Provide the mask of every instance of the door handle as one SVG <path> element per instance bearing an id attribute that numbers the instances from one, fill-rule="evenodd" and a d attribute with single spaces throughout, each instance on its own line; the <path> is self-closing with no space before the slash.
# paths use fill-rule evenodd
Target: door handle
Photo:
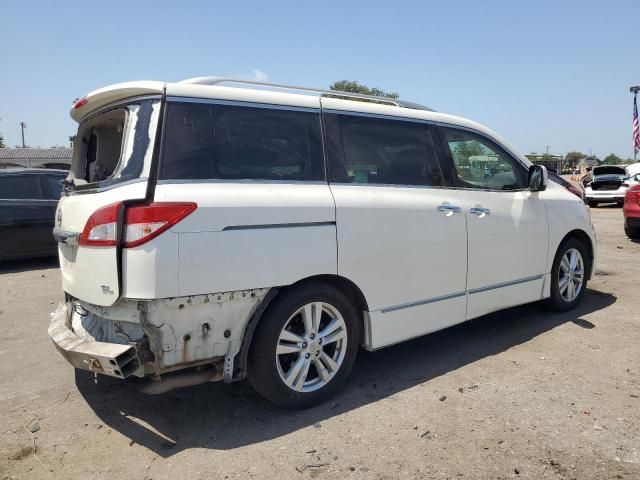
<path id="1" fill-rule="evenodd" d="M 469 209 L 469 213 L 474 214 L 475 214 L 481 217 L 487 215 L 491 213 L 489 208 L 477 207 L 473 207 Z"/>
<path id="2" fill-rule="evenodd" d="M 453 214 L 454 213 L 459 213 L 462 211 L 461 207 L 452 205 L 441 205 L 436 208 L 440 212 L 446 213 L 447 217 Z"/>

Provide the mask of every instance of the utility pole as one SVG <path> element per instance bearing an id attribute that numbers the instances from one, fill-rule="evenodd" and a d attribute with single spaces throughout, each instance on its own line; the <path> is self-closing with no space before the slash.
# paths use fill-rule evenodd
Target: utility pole
<path id="1" fill-rule="evenodd" d="M 25 127 L 26 129 L 26 123 L 24 122 L 20 122 L 22 138 L 22 148 L 26 148 L 25 143 L 24 132 Z"/>

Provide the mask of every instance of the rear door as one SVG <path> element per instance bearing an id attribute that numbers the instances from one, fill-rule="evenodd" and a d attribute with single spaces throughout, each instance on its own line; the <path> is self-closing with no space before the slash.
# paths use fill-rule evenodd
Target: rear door
<path id="1" fill-rule="evenodd" d="M 146 198 L 154 142 L 160 107 L 160 99 L 134 100 L 85 116 L 79 127 L 71 170 L 67 181 L 68 187 L 58 203 L 55 219 L 54 233 L 58 242 L 63 288 L 66 293 L 93 304 L 106 306 L 114 303 L 120 295 L 119 246 L 123 203 L 141 201 Z"/>
<path id="2" fill-rule="evenodd" d="M 53 242 L 51 231 L 53 224 L 53 214 L 50 203 L 45 197 L 38 176 L 34 172 L 24 172 L 24 173 L 4 175 L 0 176 L 0 259 L 43 256 L 52 253 L 51 247 Z"/>
<path id="3" fill-rule="evenodd" d="M 467 240 L 465 219 L 456 190 L 449 188 L 440 167 L 427 123 L 416 120 L 368 115 L 332 109 L 341 107 L 342 103 L 323 98 L 324 117 L 326 126 L 331 190 L 335 198 L 338 241 L 338 273 L 352 281 L 361 289 L 368 303 L 370 319 L 366 333 L 366 344 L 371 350 L 437 330 L 464 320 L 466 303 L 465 290 L 467 259 Z"/>

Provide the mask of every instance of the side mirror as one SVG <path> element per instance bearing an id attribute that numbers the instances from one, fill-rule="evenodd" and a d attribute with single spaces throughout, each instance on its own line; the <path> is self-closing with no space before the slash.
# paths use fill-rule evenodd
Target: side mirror
<path id="1" fill-rule="evenodd" d="M 530 190 L 535 192 L 539 191 L 543 191 L 547 188 L 548 182 L 548 173 L 546 167 L 541 165 L 532 165 L 529 169 L 528 175 L 529 187 Z"/>

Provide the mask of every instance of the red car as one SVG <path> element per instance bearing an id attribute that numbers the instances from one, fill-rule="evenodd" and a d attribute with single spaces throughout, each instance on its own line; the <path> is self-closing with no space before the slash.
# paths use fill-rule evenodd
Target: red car
<path id="1" fill-rule="evenodd" d="M 636 239 L 640 238 L 640 183 L 631 187 L 627 192 L 625 196 L 623 208 L 624 222 L 624 226 L 625 232 L 629 238 Z"/>

